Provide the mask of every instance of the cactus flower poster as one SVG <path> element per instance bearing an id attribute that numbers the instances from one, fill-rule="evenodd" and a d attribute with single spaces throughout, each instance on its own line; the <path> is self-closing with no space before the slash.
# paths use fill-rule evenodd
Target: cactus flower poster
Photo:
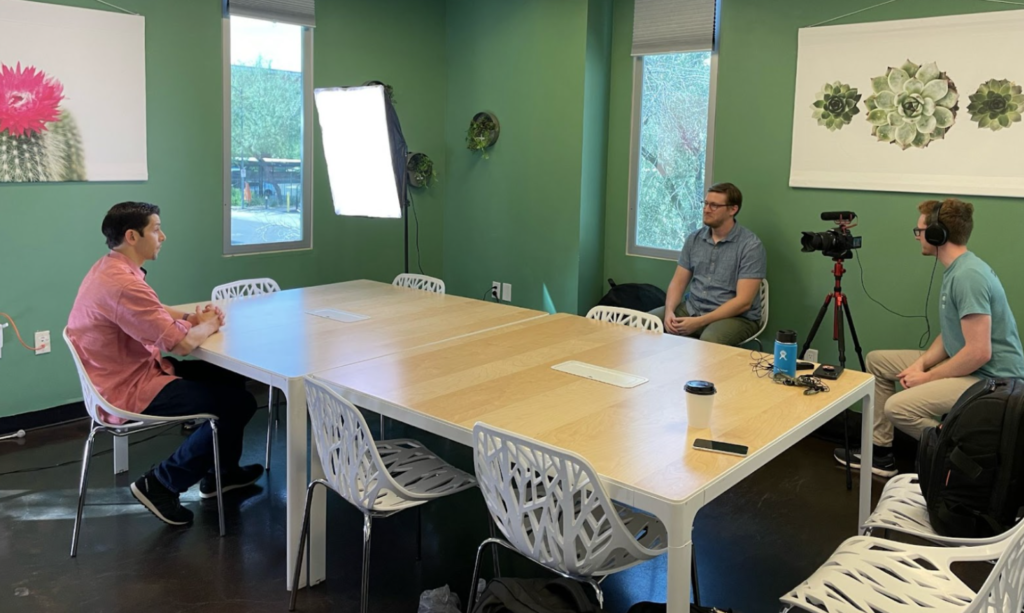
<path id="1" fill-rule="evenodd" d="M 0 183 L 94 181 L 130 181 L 147 179 L 144 18 L 138 16 L 19 0 L 0 0 L 0 179 Z"/>
<path id="2" fill-rule="evenodd" d="M 800 29 L 799 33 L 790 186 L 947 194 L 1024 197 L 1024 39 L 1024 10 L 1003 10 L 978 14 Z"/>

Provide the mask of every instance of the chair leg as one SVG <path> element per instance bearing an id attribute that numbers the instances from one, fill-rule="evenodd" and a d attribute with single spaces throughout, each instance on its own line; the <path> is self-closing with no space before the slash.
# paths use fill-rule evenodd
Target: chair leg
<path id="1" fill-rule="evenodd" d="M 598 608 L 599 610 L 603 609 L 603 591 L 600 586 L 598 582 L 589 578 L 585 580 L 595 591 L 596 597 L 598 601 Z"/>
<path id="2" fill-rule="evenodd" d="M 225 537 L 225 523 L 223 502 L 222 495 L 222 482 L 219 449 L 218 425 L 216 420 L 211 419 L 209 422 L 211 427 L 214 461 L 214 466 L 219 522 L 219 533 L 220 537 Z"/>
<path id="3" fill-rule="evenodd" d="M 271 468 L 272 429 L 273 429 L 275 418 L 275 406 L 273 401 L 274 397 L 274 387 L 269 387 L 268 406 L 268 422 L 267 431 L 265 467 L 268 472 Z"/>
<path id="4" fill-rule="evenodd" d="M 700 598 L 698 576 L 696 550 L 695 545 L 691 544 L 691 581 L 693 596 L 693 604 L 699 607 L 700 605 Z"/>
<path id="5" fill-rule="evenodd" d="M 295 562 L 289 607 L 289 611 L 294 611 L 295 609 L 304 551 L 309 532 L 311 505 L 315 487 L 319 483 L 314 481 L 308 485 L 304 509 L 302 528 L 300 534 L 297 558 Z"/>
<path id="6" fill-rule="evenodd" d="M 73 529 L 73 537 L 70 557 L 76 558 L 81 527 L 84 504 L 86 494 L 87 486 L 88 473 L 96 431 L 95 427 L 91 429 L 84 447 L 80 480 L 80 486 L 76 517 Z"/>
<path id="7" fill-rule="evenodd" d="M 380 421 L 379 440 L 386 440 L 385 431 L 385 421 L 386 419 L 384 415 L 380 415 Z"/>
<path id="8" fill-rule="evenodd" d="M 471 587 L 469 591 L 469 595 L 466 607 L 467 611 L 471 611 L 476 604 L 477 594 L 477 586 L 479 578 L 479 568 L 484 549 L 490 545 L 502 544 L 500 540 L 492 537 L 484 540 L 478 548 L 475 560 L 471 581 Z M 493 557 L 497 559 L 497 550 L 493 550 Z"/>
<path id="9" fill-rule="evenodd" d="M 497 577 L 502 577 L 501 571 L 499 554 L 501 550 L 495 550 L 492 560 L 494 576 Z M 490 538 L 497 539 L 497 533 L 494 521 L 493 522 L 488 514 L 488 519 Z"/>
<path id="10" fill-rule="evenodd" d="M 372 518 L 370 514 L 364 514 L 364 533 L 363 556 L 360 608 L 360 613 L 367 613 L 368 604 L 369 571 Z"/>

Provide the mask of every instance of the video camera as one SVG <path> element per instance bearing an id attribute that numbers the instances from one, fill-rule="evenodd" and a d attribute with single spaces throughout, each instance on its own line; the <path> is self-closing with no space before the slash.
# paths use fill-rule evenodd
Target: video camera
<path id="1" fill-rule="evenodd" d="M 806 252 L 820 251 L 824 256 L 836 259 L 848 259 L 852 257 L 852 250 L 862 248 L 862 237 L 852 235 L 848 229 L 855 226 L 856 213 L 845 211 L 839 212 L 821 212 L 821 220 L 832 221 L 839 227 L 823 232 L 802 232 L 801 242 L 802 246 L 801 251 Z"/>

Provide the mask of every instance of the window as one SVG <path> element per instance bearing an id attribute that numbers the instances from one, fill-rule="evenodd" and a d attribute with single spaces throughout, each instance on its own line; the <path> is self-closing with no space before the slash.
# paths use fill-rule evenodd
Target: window
<path id="1" fill-rule="evenodd" d="M 237 254 L 310 248 L 311 244 L 312 74 L 312 30 L 308 27 L 234 15 L 225 19 L 225 143 L 224 254 Z"/>
<path id="2" fill-rule="evenodd" d="M 671 259 L 676 259 L 686 237 L 702 226 L 703 201 L 710 172 L 716 59 L 711 51 L 690 52 L 640 56 L 635 59 L 633 118 L 631 157 L 628 254 Z"/>

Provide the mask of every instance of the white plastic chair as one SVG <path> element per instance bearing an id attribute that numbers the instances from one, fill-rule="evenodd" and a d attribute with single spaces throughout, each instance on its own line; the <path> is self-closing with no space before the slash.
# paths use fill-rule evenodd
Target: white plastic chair
<path id="1" fill-rule="evenodd" d="M 369 429 L 359 410 L 350 402 L 323 385 L 307 378 L 305 383 L 310 421 L 325 479 L 314 480 L 308 486 L 293 585 L 298 585 L 305 544 L 308 538 L 310 506 L 315 487 L 323 484 L 364 513 L 364 538 L 360 612 L 367 612 L 371 526 L 373 518 L 386 517 L 408 508 L 473 487 L 477 482 L 472 476 L 449 465 L 414 440 L 402 439 L 374 442 Z M 289 610 L 294 611 L 298 589 L 292 589 Z"/>
<path id="2" fill-rule="evenodd" d="M 767 279 L 762 279 L 759 287 L 759 291 L 761 307 L 761 311 L 759 321 L 759 330 L 753 335 L 739 344 L 741 345 L 755 340 L 765 331 L 769 317 L 769 284 Z"/>
<path id="3" fill-rule="evenodd" d="M 402 273 L 395 277 L 392 284 L 399 287 L 421 290 L 441 294 L 445 294 L 445 285 L 443 280 L 425 275 L 409 273 Z"/>
<path id="4" fill-rule="evenodd" d="M 580 456 L 477 422 L 473 431 L 475 472 L 488 509 L 505 539 L 489 538 L 478 547 L 467 608 L 471 610 L 475 603 L 478 573 L 482 551 L 489 545 L 499 545 L 514 551 L 565 577 L 590 584 L 596 591 L 599 604 L 604 603 L 599 579 L 667 552 L 667 533 L 663 524 L 656 518 L 612 502 L 592 467 Z"/>
<path id="5" fill-rule="evenodd" d="M 948 613 L 1020 613 L 1024 604 L 1024 522 L 1020 522 L 998 542 L 985 545 L 953 548 L 919 546 L 865 536 L 849 538 L 811 577 L 781 599 L 785 612 L 794 608 L 817 613 L 907 613 L 925 611 Z M 952 564 L 959 562 L 996 560 L 988 579 L 976 594 L 952 572 Z"/>
<path id="6" fill-rule="evenodd" d="M 241 280 L 216 286 L 212 292 L 211 297 L 212 301 L 242 299 L 280 291 L 280 287 L 274 279 L 266 278 Z M 272 433 L 274 425 L 278 420 L 278 409 L 280 401 L 280 394 L 271 386 L 268 391 L 268 420 L 265 465 L 268 472 L 271 468 Z"/>
<path id="7" fill-rule="evenodd" d="M 599 305 L 594 307 L 587 313 L 586 318 L 601 321 L 625 325 L 631 327 L 663 334 L 663 323 L 658 317 L 647 313 L 625 308 Z"/>
<path id="8" fill-rule="evenodd" d="M 83 402 L 93 423 L 84 448 L 80 484 L 80 488 L 70 557 L 76 558 L 81 527 L 90 460 L 95 436 L 97 432 L 107 432 L 116 438 L 125 437 L 130 434 L 163 427 L 188 421 L 209 421 L 212 433 L 214 464 L 219 521 L 219 533 L 222 538 L 225 534 L 225 525 L 222 496 L 218 436 L 217 417 L 210 414 L 199 414 L 175 417 L 154 416 L 131 413 L 113 406 L 100 396 L 88 376 L 83 366 L 82 361 L 65 328 L 63 332 L 63 337 L 69 349 L 78 372 L 83 394 Z M 104 414 L 128 420 L 126 424 L 116 425 L 107 423 Z"/>
<path id="9" fill-rule="evenodd" d="M 251 297 L 264 294 L 273 293 L 280 291 L 280 287 L 277 282 L 269 278 L 257 278 L 240 280 L 216 286 L 212 291 L 211 300 L 228 300 Z"/>
<path id="10" fill-rule="evenodd" d="M 1006 538 L 1007 533 L 985 538 L 968 538 L 943 536 L 937 533 L 931 525 L 926 503 L 916 474 L 904 474 L 891 479 L 886 483 L 876 508 L 862 526 L 862 532 L 866 535 L 876 535 L 878 531 L 894 531 L 946 546 L 979 546 L 998 542 Z"/>

